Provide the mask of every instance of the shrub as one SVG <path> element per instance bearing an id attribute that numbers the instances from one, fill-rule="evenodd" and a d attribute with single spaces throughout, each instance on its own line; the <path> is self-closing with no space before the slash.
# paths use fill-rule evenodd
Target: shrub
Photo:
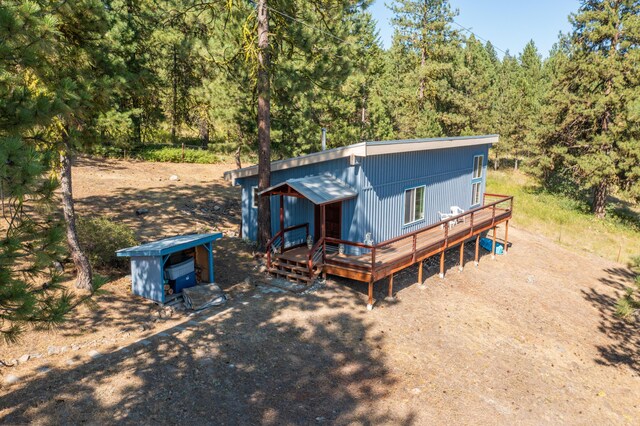
<path id="1" fill-rule="evenodd" d="M 149 148 L 145 148 L 131 155 L 146 161 L 162 162 L 187 163 L 211 164 L 220 162 L 219 157 L 213 153 L 207 150 L 195 149 L 184 149 L 184 161 L 183 157 L 182 147 L 151 147 Z"/>
<path id="2" fill-rule="evenodd" d="M 125 269 L 128 263 L 127 259 L 116 257 L 115 252 L 116 250 L 136 245 L 137 243 L 134 232 L 124 224 L 118 223 L 104 217 L 91 218 L 79 217 L 77 223 L 77 228 L 78 234 L 81 244 L 94 268 L 101 269 L 113 268 L 118 269 Z"/>

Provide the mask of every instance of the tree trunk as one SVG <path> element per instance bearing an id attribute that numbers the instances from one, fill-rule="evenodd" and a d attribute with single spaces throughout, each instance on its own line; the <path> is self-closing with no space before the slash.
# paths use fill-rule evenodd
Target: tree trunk
<path id="1" fill-rule="evenodd" d="M 499 156 L 497 150 L 495 154 L 494 165 L 494 170 L 497 171 L 499 167 L 499 160 L 500 162 Z"/>
<path id="2" fill-rule="evenodd" d="M 235 153 L 235 160 L 236 166 L 238 169 L 242 168 L 241 157 L 241 145 L 239 144 Z"/>
<path id="3" fill-rule="evenodd" d="M 175 44 L 173 46 L 173 58 L 172 81 L 172 112 L 171 133 L 172 143 L 176 143 L 177 111 L 177 50 Z"/>
<path id="4" fill-rule="evenodd" d="M 66 225 L 67 240 L 73 261 L 77 272 L 76 283 L 76 288 L 92 291 L 92 271 L 90 263 L 87 257 L 81 248 L 76 229 L 76 218 L 74 208 L 74 203 L 72 189 L 72 175 L 71 162 L 69 156 L 70 148 L 68 142 L 64 143 L 64 151 L 60 154 L 61 172 L 61 181 L 62 203 L 63 212 Z"/>
<path id="5" fill-rule="evenodd" d="M 601 219 L 605 218 L 606 212 L 605 208 L 606 206 L 608 191 L 608 186 L 606 182 L 602 182 L 594 187 L 593 194 L 592 211 L 597 218 Z"/>
<path id="6" fill-rule="evenodd" d="M 258 128 L 259 159 L 258 164 L 258 187 L 260 191 L 270 187 L 270 69 L 270 58 L 268 34 L 269 29 L 267 0 L 259 0 L 257 6 L 258 28 L 258 69 L 257 80 L 258 110 L 257 114 Z M 258 201 L 258 245 L 260 249 L 264 250 L 271 234 L 270 197 L 260 197 Z"/>
<path id="7" fill-rule="evenodd" d="M 209 143 L 209 126 L 206 118 L 205 117 L 201 117 L 199 121 L 199 129 L 200 139 L 202 147 L 207 148 Z"/>

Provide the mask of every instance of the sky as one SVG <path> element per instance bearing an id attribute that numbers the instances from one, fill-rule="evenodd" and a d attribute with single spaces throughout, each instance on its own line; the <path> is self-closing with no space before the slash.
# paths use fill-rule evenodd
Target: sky
<path id="1" fill-rule="evenodd" d="M 533 40 L 541 54 L 546 57 L 555 42 L 559 32 L 569 32 L 571 28 L 567 15 L 578 10 L 579 0 L 450 0 L 451 8 L 459 10 L 459 15 L 453 20 L 462 26 L 468 28 L 481 38 L 491 41 L 496 48 L 506 51 L 513 55 L 520 53 L 529 40 Z M 381 40 L 386 48 L 390 46 L 393 32 L 390 22 L 392 14 L 385 5 L 392 0 L 375 0 L 369 10 L 377 21 Z M 502 53 L 498 50 L 498 54 L 502 57 Z"/>

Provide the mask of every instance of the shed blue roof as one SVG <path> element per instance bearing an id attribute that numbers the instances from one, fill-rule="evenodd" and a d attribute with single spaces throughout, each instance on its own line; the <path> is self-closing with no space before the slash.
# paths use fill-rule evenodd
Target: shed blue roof
<path id="1" fill-rule="evenodd" d="M 211 242 L 218 239 L 222 238 L 222 233 L 212 233 L 210 234 L 196 234 L 176 236 L 137 246 L 126 248 L 116 251 L 116 255 L 119 257 L 156 256 L 163 256 L 193 247 Z"/>
<path id="2" fill-rule="evenodd" d="M 346 184 L 338 179 L 328 174 L 324 174 L 300 178 L 291 179 L 261 191 L 260 195 L 264 194 L 285 186 L 289 186 L 314 204 L 319 205 L 340 201 L 353 198 L 357 196 L 357 192 Z"/>

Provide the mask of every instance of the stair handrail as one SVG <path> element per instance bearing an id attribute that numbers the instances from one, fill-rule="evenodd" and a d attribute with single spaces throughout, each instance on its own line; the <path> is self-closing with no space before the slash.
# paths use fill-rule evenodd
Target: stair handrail
<path id="1" fill-rule="evenodd" d="M 324 251 L 324 241 L 325 241 L 324 237 L 321 237 L 312 247 L 308 254 L 307 265 L 309 271 L 309 275 L 311 279 L 313 276 L 313 272 L 314 260 L 319 249 L 322 248 Z"/>

